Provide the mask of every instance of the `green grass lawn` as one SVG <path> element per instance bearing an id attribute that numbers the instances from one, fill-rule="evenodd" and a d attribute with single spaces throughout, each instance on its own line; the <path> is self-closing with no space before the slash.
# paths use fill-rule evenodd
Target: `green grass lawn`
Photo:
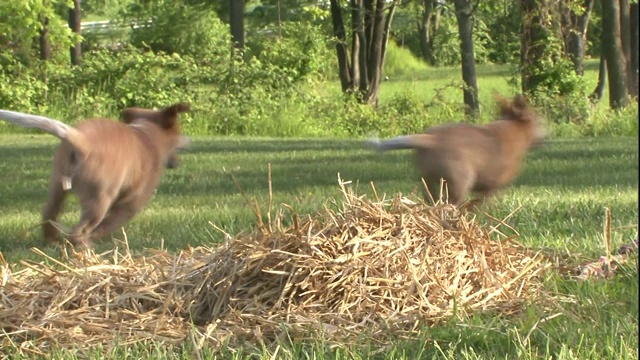
<path id="1" fill-rule="evenodd" d="M 254 217 L 229 176 L 234 175 L 245 191 L 266 207 L 268 197 L 267 164 L 271 163 L 274 204 L 288 203 L 301 214 L 317 211 L 328 198 L 339 197 L 337 174 L 358 184 L 359 192 L 371 194 L 370 182 L 374 182 L 379 194 L 409 193 L 421 191 L 409 152 L 403 151 L 381 155 L 367 149 L 357 140 L 196 137 L 192 148 L 182 155 L 183 167 L 167 172 L 152 203 L 125 228 L 130 245 L 135 252 L 163 245 L 171 250 L 218 242 L 223 236 L 207 224 L 211 221 L 231 234 L 252 228 Z M 540 321 L 550 315 L 534 305 L 528 311 L 515 318 L 505 319 L 484 315 L 440 325 L 427 330 L 423 335 L 374 355 L 365 350 L 329 351 L 322 343 L 302 344 L 283 344 L 277 358 L 336 359 L 368 358 L 375 359 L 450 359 L 638 359 L 638 274 L 636 270 L 608 282 L 576 283 L 552 277 L 546 281 L 550 292 L 575 295 L 577 303 L 557 304 L 559 316 L 547 321 Z M 520 206 L 520 209 L 506 221 L 520 233 L 519 241 L 533 247 L 544 247 L 597 257 L 604 254 L 603 235 L 604 207 L 612 208 L 615 248 L 637 236 L 638 210 L 638 138 L 598 138 L 594 139 L 555 139 L 529 156 L 522 176 L 489 205 L 488 213 L 502 219 Z M 0 135 L 0 251 L 10 264 L 26 258 L 38 259 L 29 249 L 41 245 L 39 223 L 41 209 L 45 202 L 52 155 L 57 142 L 51 135 Z M 194 358 L 183 349 L 177 352 L 168 348 L 155 348 L 140 344 L 120 349 L 118 356 Z M 72 197 L 62 222 L 71 226 L 78 217 L 76 200 Z M 112 247 L 111 241 L 105 241 L 96 248 L 102 250 Z M 243 358 L 245 354 L 229 354 L 223 358 Z M 46 248 L 47 253 L 58 256 L 56 249 Z M 266 351 L 258 356 L 267 359 L 271 354 Z"/>

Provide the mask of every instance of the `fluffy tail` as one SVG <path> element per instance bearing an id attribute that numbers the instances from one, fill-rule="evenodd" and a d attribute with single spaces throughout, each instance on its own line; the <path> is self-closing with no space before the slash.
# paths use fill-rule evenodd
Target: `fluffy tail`
<path id="1" fill-rule="evenodd" d="M 59 138 L 60 139 L 68 141 L 77 151 L 84 153 L 88 150 L 86 142 L 82 134 L 75 128 L 59 121 L 45 117 L 6 110 L 0 110 L 0 119 L 2 119 L 16 125 L 27 128 L 34 128 L 42 130 Z"/>
<path id="2" fill-rule="evenodd" d="M 399 136 L 382 141 L 376 138 L 367 140 L 367 143 L 379 151 L 383 151 L 403 149 L 427 149 L 432 147 L 435 141 L 434 135 L 428 134 L 415 134 L 413 135 L 409 135 Z"/>

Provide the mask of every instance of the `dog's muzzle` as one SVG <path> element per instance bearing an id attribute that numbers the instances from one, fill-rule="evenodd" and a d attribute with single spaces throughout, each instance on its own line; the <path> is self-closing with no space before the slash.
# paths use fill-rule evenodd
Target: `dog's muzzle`
<path id="1" fill-rule="evenodd" d="M 167 161 L 166 166 L 168 169 L 174 169 L 180 166 L 180 161 L 177 154 L 180 151 L 186 150 L 186 149 L 190 148 L 191 144 L 191 140 L 190 138 L 185 136 L 181 136 L 176 149 L 176 152 L 170 155 Z"/>
<path id="2" fill-rule="evenodd" d="M 180 166 L 180 162 L 176 154 L 172 154 L 168 159 L 166 164 L 166 168 L 170 169 L 174 169 L 179 167 Z"/>

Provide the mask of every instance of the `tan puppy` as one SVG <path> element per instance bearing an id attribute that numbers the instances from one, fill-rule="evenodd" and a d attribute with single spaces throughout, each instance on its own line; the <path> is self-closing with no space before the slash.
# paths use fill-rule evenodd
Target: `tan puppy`
<path id="1" fill-rule="evenodd" d="M 382 141 L 369 139 L 369 143 L 381 151 L 400 149 L 415 149 L 416 162 L 429 191 L 437 201 L 440 195 L 440 180 L 444 179 L 448 193 L 448 201 L 452 204 L 461 205 L 469 193 L 474 192 L 481 194 L 481 198 L 474 200 L 472 204 L 479 203 L 499 189 L 509 185 L 519 174 L 524 158 L 530 149 L 541 144 L 547 133 L 538 115 L 528 104 L 524 96 L 516 95 L 512 101 L 496 95 L 499 110 L 499 117 L 497 121 L 481 126 L 466 124 L 449 124 L 431 128 L 421 134 L 401 136 Z"/>
<path id="2" fill-rule="evenodd" d="M 85 121 L 73 127 L 49 118 L 4 110 L 0 110 L 0 118 L 20 126 L 41 129 L 63 140 L 55 153 L 47 203 L 42 211 L 44 239 L 48 241 L 56 241 L 58 232 L 53 223 L 61 211 L 64 200 L 69 190 L 73 191 L 78 197 L 81 208 L 81 218 L 71 231 L 70 239 L 75 245 L 90 246 L 92 241 L 111 233 L 141 211 L 151 198 L 170 159 L 185 142 L 180 130 L 178 114 L 189 110 L 186 104 L 176 104 L 161 110 L 145 113 L 135 113 L 126 119 L 126 123 L 100 118 Z"/>

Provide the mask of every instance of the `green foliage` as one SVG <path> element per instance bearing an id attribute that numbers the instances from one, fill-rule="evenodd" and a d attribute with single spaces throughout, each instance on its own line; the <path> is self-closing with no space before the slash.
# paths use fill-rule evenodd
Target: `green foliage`
<path id="1" fill-rule="evenodd" d="M 487 60 L 492 63 L 501 64 L 518 64 L 520 60 L 520 48 L 521 44 L 520 29 L 522 25 L 521 14 L 519 7 L 509 2 L 495 3 L 481 2 L 478 9 L 478 17 L 487 22 L 487 33 L 491 39 L 491 45 L 488 49 Z"/>
<path id="2" fill-rule="evenodd" d="M 60 16 L 60 12 L 68 9 L 70 4 L 65 0 L 23 0 L 19 1 L 0 1 L 0 51 L 12 54 L 23 63 L 28 64 L 37 57 L 38 46 L 37 39 L 43 26 L 43 19 L 49 19 L 48 36 L 54 56 L 59 55 L 61 49 L 68 49 L 72 41 L 72 32 L 67 26 L 67 18 Z M 64 51 L 64 58 L 68 60 L 68 52 Z M 0 62 L 0 66 L 5 65 Z"/>
<path id="3" fill-rule="evenodd" d="M 198 66 L 192 58 L 186 56 L 155 54 L 128 47 L 116 53 L 109 50 L 100 50 L 89 52 L 84 55 L 82 66 L 73 68 L 42 62 L 36 67 L 27 68 L 16 61 L 10 73 L 0 71 L 0 107 L 70 119 L 91 116 L 115 116 L 122 108 L 130 106 L 156 107 L 179 101 L 196 102 L 200 85 L 206 78 L 200 74 L 204 67 Z"/>
<path id="4" fill-rule="evenodd" d="M 292 83 L 307 79 L 312 81 L 329 73 L 336 62 L 333 50 L 328 47 L 328 38 L 319 27 L 308 23 L 285 22 L 276 30 L 268 30 L 257 34 L 247 42 L 247 57 L 257 59 L 262 63 L 266 63 L 278 69 L 280 73 L 277 77 L 285 76 L 285 79 L 272 79 Z"/>
<path id="5" fill-rule="evenodd" d="M 211 110 L 211 117 L 217 120 L 206 125 L 208 133 L 225 134 L 263 134 L 267 131 L 274 135 L 301 135 L 301 124 L 309 122 L 304 118 L 290 118 L 287 112 L 294 108 L 296 113 L 301 114 L 301 107 L 295 106 L 292 100 L 297 100 L 305 104 L 313 102 L 313 95 L 308 92 L 329 70 L 328 66 L 334 64 L 334 56 L 327 47 L 327 39 L 313 24 L 282 23 L 280 35 L 268 32 L 261 35 L 247 44 L 248 48 L 245 55 L 237 57 L 227 66 L 219 67 L 220 74 L 212 85 L 216 90 L 215 105 Z M 266 125 L 273 122 L 272 126 Z"/>
<path id="6" fill-rule="evenodd" d="M 113 19 L 117 18 L 119 13 L 126 11 L 127 6 L 137 0 L 94 0 L 86 1 L 86 0 L 81 3 L 83 13 L 85 18 L 89 15 L 90 16 L 92 15 L 100 18 L 109 19 Z"/>
<path id="7" fill-rule="evenodd" d="M 453 13 L 453 7 L 449 11 L 445 11 L 442 16 L 439 29 L 434 35 L 434 56 L 436 60 L 436 65 L 441 66 L 448 66 L 460 64 L 461 60 L 460 41 L 456 17 Z M 488 62 L 489 47 L 492 41 L 492 37 L 489 29 L 482 19 L 474 16 L 473 23 L 473 38 L 475 58 L 477 64 L 483 64 Z"/>
<path id="8" fill-rule="evenodd" d="M 639 133 L 638 110 L 638 106 L 629 106 L 621 110 L 611 110 L 602 106 L 592 111 L 585 125 L 580 127 L 582 136 L 614 136 L 618 134 L 628 134 L 635 137 Z M 632 103 L 632 98 L 629 103 Z"/>
<path id="9" fill-rule="evenodd" d="M 123 21 L 127 23 L 131 21 L 137 22 L 140 27 L 130 32 L 130 41 L 133 46 L 142 49 L 147 48 L 155 52 L 161 52 L 170 54 L 177 53 L 183 55 L 188 55 L 198 58 L 214 59 L 220 56 L 228 54 L 229 34 L 228 27 L 223 24 L 213 10 L 203 5 L 189 5 L 186 0 L 182 1 L 164 1 L 155 1 L 132 2 L 122 14 Z M 144 25 L 148 20 L 152 20 L 152 24 Z"/>
<path id="10" fill-rule="evenodd" d="M 525 15 L 528 17 L 523 20 L 527 25 L 531 43 L 526 61 L 520 65 L 519 71 L 511 79 L 512 83 L 517 85 L 522 81 L 527 81 L 524 85 L 526 93 L 530 100 L 544 112 L 553 123 L 570 123 L 583 124 L 585 119 L 589 116 L 590 107 L 587 97 L 588 91 L 584 77 L 577 75 L 569 58 L 565 51 L 565 45 L 562 36 L 561 25 L 557 18 L 563 9 L 542 6 Z"/>
<path id="11" fill-rule="evenodd" d="M 389 40 L 383 68 L 383 74 L 391 78 L 404 77 L 409 77 L 418 73 L 427 71 L 427 64 L 419 58 L 418 58 L 407 48 L 398 46 L 394 40 Z"/>
<path id="12" fill-rule="evenodd" d="M 330 13 L 327 6 L 318 6 L 317 0 L 262 0 L 258 1 L 250 1 L 247 7 L 246 18 L 249 26 L 254 26 L 258 28 L 277 28 L 281 23 L 288 22 L 308 23 L 317 26 L 326 25 L 330 19 Z"/>
<path id="13" fill-rule="evenodd" d="M 108 50 L 93 51 L 85 55 L 83 66 L 72 71 L 62 71 L 54 77 L 50 77 L 49 83 L 63 99 L 74 101 L 80 108 L 102 111 L 109 109 L 95 109 L 101 103 L 111 104 L 113 110 L 131 106 L 154 107 L 171 102 L 193 100 L 193 93 L 192 89 L 198 85 L 198 78 L 194 76 L 194 70 L 198 71 L 191 58 L 177 55 L 154 54 L 129 47 L 117 52 L 117 58 L 114 53 Z M 100 99 L 96 103 L 93 99 Z"/>
<path id="14" fill-rule="evenodd" d="M 587 46 L 585 55 L 596 59 L 600 58 L 601 50 L 602 26 L 602 1 L 594 1 L 592 12 L 590 18 L 589 26 L 587 34 Z"/>
<path id="15" fill-rule="evenodd" d="M 48 87 L 44 81 L 39 77 L 34 74 L 39 71 L 35 66 L 29 67 L 25 65 L 16 57 L 6 52 L 0 52 L 0 107 L 8 109 L 22 109 L 23 111 L 40 112 L 45 112 L 47 103 L 46 96 Z"/>
<path id="16" fill-rule="evenodd" d="M 528 94 L 531 102 L 554 124 L 571 123 L 578 125 L 583 125 L 589 116 L 591 109 L 591 105 L 588 96 L 589 89 L 588 84 L 583 77 L 576 74 L 570 61 L 564 58 L 554 62 L 551 58 L 545 58 L 541 65 L 535 68 L 535 72 L 541 81 L 536 89 Z M 512 83 L 518 83 L 520 78 L 519 73 L 512 79 Z"/>

